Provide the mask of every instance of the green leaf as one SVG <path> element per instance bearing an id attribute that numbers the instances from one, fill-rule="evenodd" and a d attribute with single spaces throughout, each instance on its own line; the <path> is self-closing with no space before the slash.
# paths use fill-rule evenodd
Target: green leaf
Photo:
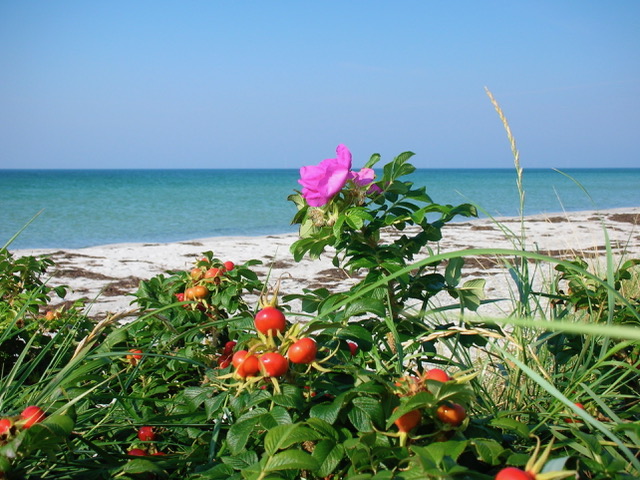
<path id="1" fill-rule="evenodd" d="M 336 238 L 340 238 L 341 236 L 343 226 L 346 220 L 346 216 L 344 215 L 340 215 L 336 220 L 332 227 L 333 235 Z"/>
<path id="2" fill-rule="evenodd" d="M 234 469 L 230 466 L 223 463 L 215 465 L 210 468 L 203 470 L 198 470 L 198 474 L 194 478 L 198 478 L 210 480 L 230 480 L 238 477 L 234 477 Z M 230 457 L 224 457 L 226 458 L 232 458 Z M 224 462 L 224 458 L 222 459 Z"/>
<path id="3" fill-rule="evenodd" d="M 348 413 L 348 418 L 357 430 L 361 432 L 368 432 L 373 430 L 373 424 L 380 426 L 384 423 L 384 415 L 381 403 L 379 399 L 368 397 L 357 397 L 352 400 L 352 407 Z"/>
<path id="4" fill-rule="evenodd" d="M 286 450 L 275 455 L 267 461 L 267 471 L 289 470 L 294 469 L 315 471 L 319 466 L 317 460 L 307 453 L 299 450 Z"/>
<path id="5" fill-rule="evenodd" d="M 211 394 L 211 388 L 195 387 L 188 387 L 183 391 L 183 395 L 188 401 L 193 410 L 194 410 L 201 406 Z"/>
<path id="6" fill-rule="evenodd" d="M 136 458 L 137 459 L 130 460 L 125 463 L 120 470 L 123 473 L 131 474 L 150 473 L 164 477 L 166 477 L 166 475 L 162 469 L 154 462 L 146 459 Z"/>
<path id="7" fill-rule="evenodd" d="M 42 422 L 31 427 L 32 429 L 36 426 L 45 427 L 51 432 L 55 435 L 62 437 L 66 437 L 71 434 L 74 428 L 75 423 L 71 417 L 67 415 L 52 415 L 45 418 Z"/>
<path id="8" fill-rule="evenodd" d="M 204 406 L 205 404 L 205 411 L 208 419 L 210 419 L 218 414 L 222 413 L 222 408 L 226 401 L 228 393 L 226 392 L 222 392 L 210 398 L 205 399 Z"/>
<path id="9" fill-rule="evenodd" d="M 463 286 L 456 288 L 455 291 L 464 307 L 475 312 L 480 305 L 483 298 L 485 298 L 484 289 L 486 282 L 484 279 L 473 279 L 464 283 Z"/>
<path id="10" fill-rule="evenodd" d="M 269 412 L 266 416 L 272 419 L 275 423 L 275 425 L 288 424 L 292 424 L 292 419 L 287 409 L 281 406 L 274 406 Z"/>
<path id="11" fill-rule="evenodd" d="M 319 466 L 318 470 L 314 472 L 316 476 L 325 477 L 332 473 L 344 456 L 344 447 L 340 444 L 333 440 L 325 439 L 316 444 L 312 453 L 312 457 L 318 462 Z"/>
<path id="12" fill-rule="evenodd" d="M 504 463 L 510 466 L 516 466 L 521 467 L 525 466 L 530 459 L 531 458 L 529 454 L 521 453 L 511 453 L 507 458 Z"/>
<path id="13" fill-rule="evenodd" d="M 375 476 L 371 477 L 371 480 L 392 480 L 396 478 L 394 472 L 392 471 L 380 471 L 382 472 L 378 472 Z"/>
<path id="14" fill-rule="evenodd" d="M 363 432 L 368 432 L 373 431 L 373 425 L 369 416 L 365 412 L 358 408 L 354 407 L 348 411 L 348 417 L 352 424 L 358 431 Z"/>
<path id="15" fill-rule="evenodd" d="M 344 395 L 340 395 L 330 403 L 324 403 L 313 406 L 310 410 L 310 416 L 313 418 L 319 418 L 323 420 L 329 424 L 334 424 L 338 417 L 339 413 L 343 406 L 344 399 Z"/>
<path id="16" fill-rule="evenodd" d="M 462 268 L 464 264 L 464 259 L 460 257 L 456 257 L 449 260 L 445 272 L 445 277 L 446 281 L 449 286 L 453 287 L 457 286 L 461 279 L 461 274 Z"/>
<path id="17" fill-rule="evenodd" d="M 293 202 L 296 206 L 299 211 L 305 207 L 306 207 L 306 202 L 304 198 L 300 193 L 295 193 L 297 194 L 292 194 L 287 197 L 287 200 Z"/>
<path id="18" fill-rule="evenodd" d="M 514 432 L 524 439 L 529 438 L 530 432 L 529 427 L 525 424 L 521 422 L 511 418 L 503 417 L 499 417 L 491 420 L 490 425 L 494 427 L 500 428 Z"/>
<path id="19" fill-rule="evenodd" d="M 375 153 L 373 154 L 372 154 L 369 160 L 364 166 L 363 168 L 373 168 L 374 165 L 379 162 L 381 158 L 380 154 L 376 153 Z"/>
<path id="20" fill-rule="evenodd" d="M 346 319 L 351 318 L 349 317 L 370 313 L 379 316 L 385 316 L 385 306 L 383 302 L 377 299 L 361 297 L 349 304 L 344 313 Z"/>
<path id="21" fill-rule="evenodd" d="M 227 442 L 232 455 L 236 455 L 240 453 L 244 450 L 248 440 L 253 431 L 258 419 L 254 417 L 234 423 L 230 428 L 227 435 Z"/>
<path id="22" fill-rule="evenodd" d="M 57 450 L 64 441 L 71 433 L 74 427 L 74 422 L 68 415 L 51 415 L 43 421 L 32 426 L 21 436 L 16 437 L 13 441 L 3 447 L 0 451 L 0 455 L 12 456 L 9 453 L 10 450 L 20 448 L 23 453 L 36 450 L 51 451 Z"/>
<path id="23" fill-rule="evenodd" d="M 288 408 L 292 408 L 299 411 L 302 407 L 302 394 L 300 389 L 296 387 L 289 385 L 284 385 L 281 394 L 274 394 L 271 399 L 275 404 L 284 407 Z"/>
<path id="24" fill-rule="evenodd" d="M 383 395 L 387 392 L 387 388 L 378 381 L 374 380 L 364 381 L 351 390 L 355 393 L 361 394 L 378 395 Z M 377 399 L 375 401 L 379 402 L 381 400 Z"/>
<path id="25" fill-rule="evenodd" d="M 431 452 L 438 452 L 437 455 L 439 458 L 438 463 L 440 463 L 446 456 L 456 461 L 465 450 L 467 446 L 468 441 L 446 441 L 444 442 L 436 442 L 431 444 L 426 448 Z M 437 458 L 435 454 L 433 458 Z"/>
<path id="26" fill-rule="evenodd" d="M 236 470 L 243 470 L 259 461 L 258 455 L 254 451 L 250 450 L 248 451 L 244 451 L 236 455 L 232 456 L 226 456 L 221 458 L 223 463 L 230 466 Z"/>
<path id="27" fill-rule="evenodd" d="M 337 430 L 331 425 L 325 421 L 319 418 L 309 418 L 305 423 L 320 433 L 323 438 L 332 439 L 336 441 L 339 439 L 339 434 Z"/>
<path id="28" fill-rule="evenodd" d="M 271 455 L 280 450 L 285 449 L 294 444 L 306 441 L 312 441 L 321 438 L 318 432 L 307 427 L 297 424 L 285 424 L 276 426 L 269 431 L 266 436 L 264 442 L 265 451 Z"/>
<path id="29" fill-rule="evenodd" d="M 415 171 L 415 167 L 413 165 L 406 163 L 414 154 L 413 152 L 404 152 L 394 158 L 394 160 L 386 165 L 383 170 L 384 172 L 383 180 L 386 182 L 392 182 L 402 176 L 407 175 Z"/>
<path id="30" fill-rule="evenodd" d="M 471 443 L 475 449 L 479 460 L 491 465 L 497 465 L 501 462 L 500 457 L 505 450 L 499 443 L 491 439 L 474 439 Z"/>
<path id="31" fill-rule="evenodd" d="M 8 458 L 4 456 L 0 456 L 0 472 L 9 472 L 9 471 L 11 467 L 11 463 Z"/>
<path id="32" fill-rule="evenodd" d="M 372 334 L 370 330 L 363 327 L 352 322 L 349 322 L 345 328 L 339 331 L 338 337 L 354 341 L 358 344 L 359 347 L 365 350 L 369 350 L 372 346 L 373 340 Z M 377 302 L 379 300 L 374 300 Z"/>

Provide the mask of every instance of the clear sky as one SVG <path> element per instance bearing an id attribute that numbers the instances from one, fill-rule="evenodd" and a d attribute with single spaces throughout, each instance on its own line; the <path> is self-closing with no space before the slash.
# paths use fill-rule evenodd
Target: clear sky
<path id="1" fill-rule="evenodd" d="M 334 156 L 336 145 L 344 142 L 354 154 L 354 167 L 359 167 L 376 151 L 386 160 L 408 149 L 416 153 L 414 164 L 419 167 L 511 167 L 513 163 L 506 135 L 483 87 L 489 87 L 506 113 L 517 141 L 523 167 L 640 167 L 640 1 L 523 1 L 339 0 L 172 1 L 0 0 L 0 168 L 295 168 Z"/>

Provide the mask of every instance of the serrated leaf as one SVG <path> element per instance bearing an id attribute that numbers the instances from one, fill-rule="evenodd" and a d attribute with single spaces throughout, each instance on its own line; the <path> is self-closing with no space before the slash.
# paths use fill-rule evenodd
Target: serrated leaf
<path id="1" fill-rule="evenodd" d="M 147 473 L 151 473 L 162 476 L 166 476 L 161 468 L 152 461 L 144 459 L 136 458 L 137 459 L 130 460 L 125 463 L 120 470 L 123 473 L 134 474 Z"/>
<path id="2" fill-rule="evenodd" d="M 264 441 L 264 447 L 266 452 L 271 455 L 278 451 L 289 447 L 294 444 L 309 441 L 317 440 L 322 437 L 316 431 L 298 424 L 287 424 L 283 425 L 279 425 L 271 429 L 267 434 Z"/>
<path id="3" fill-rule="evenodd" d="M 234 470 L 231 466 L 223 464 L 219 464 L 207 469 L 198 471 L 199 476 L 204 479 L 211 480 L 234 480 L 238 478 L 234 474 Z"/>
<path id="4" fill-rule="evenodd" d="M 369 432 L 373 430 L 373 425 L 370 418 L 366 413 L 361 410 L 357 408 L 351 408 L 348 412 L 348 417 L 353 426 L 360 432 Z"/>
<path id="5" fill-rule="evenodd" d="M 63 436 L 65 437 L 71 434 L 75 425 L 75 423 L 71 417 L 67 415 L 51 415 L 43 420 L 41 423 L 34 425 L 34 426 L 38 425 L 49 428 L 51 432 L 58 436 Z"/>
<path id="6" fill-rule="evenodd" d="M 269 412 L 268 416 L 272 418 L 276 425 L 285 424 L 292 424 L 292 419 L 286 408 L 279 406 L 275 406 Z"/>
<path id="7" fill-rule="evenodd" d="M 387 387 L 376 380 L 368 380 L 369 376 L 368 378 L 363 371 L 363 375 L 364 376 L 360 377 L 363 383 L 361 383 L 351 389 L 351 392 L 358 394 L 363 397 L 370 396 L 380 395 L 384 396 L 388 391 Z M 380 402 L 380 399 L 373 399 L 377 402 Z"/>
<path id="8" fill-rule="evenodd" d="M 347 224 L 354 230 L 358 230 L 362 228 L 364 224 L 364 219 L 361 217 L 357 215 L 352 215 L 344 217 Z"/>
<path id="9" fill-rule="evenodd" d="M 503 417 L 499 417 L 491 420 L 490 425 L 494 427 L 500 428 L 511 431 L 517 433 L 520 437 L 524 438 L 528 438 L 530 434 L 530 430 L 528 426 L 521 422 L 511 418 Z"/>
<path id="10" fill-rule="evenodd" d="M 357 430 L 361 432 L 368 432 L 373 430 L 373 425 L 382 425 L 384 421 L 384 416 L 381 402 L 377 399 L 369 397 L 357 397 L 352 400 L 352 407 L 348 413 L 348 418 Z"/>
<path id="11" fill-rule="evenodd" d="M 371 480 L 393 480 L 395 476 L 394 472 L 392 471 L 381 471 L 371 478 Z"/>
<path id="12" fill-rule="evenodd" d="M 287 408 L 293 408 L 297 410 L 302 409 L 302 394 L 299 388 L 288 385 L 284 385 L 282 389 L 282 393 L 273 395 L 271 400 L 277 405 Z"/>
<path id="13" fill-rule="evenodd" d="M 347 319 L 353 316 L 361 315 L 367 313 L 371 313 L 378 316 L 385 316 L 385 308 L 384 303 L 377 299 L 361 297 L 350 303 L 346 309 L 344 314 Z"/>
<path id="14" fill-rule="evenodd" d="M 22 455 L 29 451 L 34 451 L 40 449 L 44 451 L 50 451 L 58 449 L 63 442 L 63 439 L 67 438 L 73 430 L 74 426 L 73 420 L 69 417 L 65 415 L 51 415 L 43 421 L 32 426 L 21 435 L 20 435 L 0 449 L 0 455 L 12 456 L 11 450 L 20 448 Z"/>
<path id="15" fill-rule="evenodd" d="M 183 392 L 183 396 L 187 399 L 190 405 L 194 410 L 204 403 L 211 393 L 211 389 L 200 387 L 187 387 Z"/>
<path id="16" fill-rule="evenodd" d="M 226 401 L 227 393 L 223 392 L 210 398 L 205 399 L 204 406 L 205 404 L 205 411 L 208 419 L 210 419 L 214 416 L 222 411 L 222 408 Z"/>
<path id="17" fill-rule="evenodd" d="M 339 238 L 340 238 L 343 226 L 346 220 L 346 218 L 344 215 L 340 215 L 336 220 L 332 228 L 333 228 L 333 233 L 334 237 Z"/>
<path id="18" fill-rule="evenodd" d="M 316 444 L 312 453 L 312 457 L 319 463 L 319 467 L 315 474 L 321 477 L 325 477 L 332 473 L 344 456 L 344 447 L 333 440 L 325 439 Z"/>
<path id="19" fill-rule="evenodd" d="M 288 470 L 294 469 L 303 470 L 308 470 L 315 471 L 319 466 L 317 460 L 307 453 L 299 450 L 286 450 L 276 454 L 267 461 L 267 471 Z"/>
<path id="20" fill-rule="evenodd" d="M 527 454 L 521 453 L 512 453 L 506 458 L 505 465 L 522 467 L 525 466 L 531 457 Z"/>
<path id="21" fill-rule="evenodd" d="M 425 447 L 425 451 L 428 451 L 432 459 L 437 463 L 441 463 L 445 457 L 449 457 L 455 461 L 457 460 L 460 455 L 464 452 L 467 446 L 467 441 L 447 441 L 443 442 L 435 442 Z"/>
<path id="22" fill-rule="evenodd" d="M 245 420 L 234 423 L 230 428 L 227 435 L 227 444 L 232 455 L 236 455 L 240 453 L 244 450 L 248 440 L 252 433 L 257 422 L 258 418 L 250 418 Z"/>
<path id="23" fill-rule="evenodd" d="M 259 459 L 255 451 L 250 450 L 248 451 L 244 451 L 237 455 L 231 456 L 226 456 L 221 458 L 222 462 L 227 465 L 231 466 L 234 470 L 243 470 L 252 465 L 258 463 Z"/>
<path id="24" fill-rule="evenodd" d="M 505 450 L 497 441 L 490 439 L 476 439 L 471 442 L 477 454 L 478 459 L 490 465 L 498 465 L 500 462 L 500 457 Z"/>
<path id="25" fill-rule="evenodd" d="M 344 396 L 340 395 L 333 402 L 329 403 L 324 403 L 313 406 L 310 410 L 310 416 L 312 417 L 319 418 L 330 424 L 332 424 L 336 421 L 341 410 L 343 406 Z"/>
<path id="26" fill-rule="evenodd" d="M 366 350 L 370 349 L 372 345 L 373 339 L 371 331 L 355 323 L 351 322 L 343 329 L 338 333 L 339 338 L 351 340 L 356 342 L 358 346 Z"/>
<path id="27" fill-rule="evenodd" d="M 320 433 L 324 437 L 328 439 L 332 439 L 336 441 L 339 439 L 339 434 L 337 430 L 331 425 L 325 421 L 319 418 L 309 418 L 306 422 L 306 424 Z"/>

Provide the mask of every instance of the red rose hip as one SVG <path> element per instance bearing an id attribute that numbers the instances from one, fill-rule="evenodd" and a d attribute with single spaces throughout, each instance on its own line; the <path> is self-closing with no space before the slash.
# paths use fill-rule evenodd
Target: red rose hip
<path id="1" fill-rule="evenodd" d="M 23 428 L 29 428 L 35 424 L 40 422 L 44 419 L 46 415 L 44 411 L 40 407 L 36 406 L 28 406 L 21 412 L 21 417 L 24 421 Z"/>
<path id="2" fill-rule="evenodd" d="M 240 350 L 233 355 L 232 360 L 232 365 L 236 368 L 236 372 L 241 378 L 245 378 L 249 376 L 254 376 L 260 369 L 260 364 L 257 356 L 250 354 L 245 350 Z"/>
<path id="3" fill-rule="evenodd" d="M 466 417 L 466 412 L 464 408 L 460 405 L 456 403 L 446 403 L 439 406 L 436 411 L 436 415 L 441 422 L 456 426 L 461 425 Z"/>
<path id="4" fill-rule="evenodd" d="M 152 426 L 144 426 L 140 427 L 137 434 L 138 438 L 142 441 L 151 441 L 155 440 L 156 436 L 154 429 Z"/>
<path id="5" fill-rule="evenodd" d="M 133 448 L 128 451 L 127 454 L 131 456 L 147 456 L 147 452 L 144 450 L 137 448 Z"/>
<path id="6" fill-rule="evenodd" d="M 422 417 L 421 411 L 417 409 L 409 412 L 403 415 L 394 421 L 394 423 L 397 427 L 400 432 L 407 433 L 420 424 Z"/>
<path id="7" fill-rule="evenodd" d="M 443 383 L 448 381 L 452 378 L 443 370 L 438 368 L 434 368 L 427 371 L 423 376 L 424 380 L 435 380 Z"/>
<path id="8" fill-rule="evenodd" d="M 316 359 L 317 349 L 316 343 L 312 338 L 306 337 L 300 339 L 290 346 L 287 354 L 290 362 L 297 364 L 307 364 L 311 363 Z"/>
<path id="9" fill-rule="evenodd" d="M 278 377 L 284 375 L 288 370 L 289 365 L 287 359 L 279 353 L 275 352 L 270 352 L 263 354 L 260 358 L 260 362 L 267 377 Z"/>
<path id="10" fill-rule="evenodd" d="M 499 473 L 495 476 L 495 480 L 535 480 L 535 477 L 531 474 L 527 472 L 517 468 L 513 467 L 507 467 L 497 472 Z"/>
<path id="11" fill-rule="evenodd" d="M 4 435 L 8 433 L 11 429 L 12 423 L 9 419 L 5 418 L 1 418 L 0 421 L 0 435 Z"/>
<path id="12" fill-rule="evenodd" d="M 286 326 L 286 319 L 283 313 L 275 307 L 267 306 L 259 311 L 254 318 L 254 323 L 257 331 L 265 335 L 268 335 L 270 331 L 272 335 L 276 335 L 276 333 L 284 333 Z"/>

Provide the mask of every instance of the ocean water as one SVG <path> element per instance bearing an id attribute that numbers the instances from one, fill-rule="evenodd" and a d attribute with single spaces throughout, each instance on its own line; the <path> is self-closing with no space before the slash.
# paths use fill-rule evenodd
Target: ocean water
<path id="1" fill-rule="evenodd" d="M 39 212 L 38 217 L 15 239 L 9 248 L 78 248 L 105 244 L 139 242 L 147 243 L 180 241 L 217 236 L 253 236 L 294 232 L 297 228 L 289 223 L 296 209 L 286 198 L 298 188 L 298 170 L 230 170 L 0 170 L 0 246 L 4 244 Z M 525 214 L 546 213 L 640 206 L 640 169 L 570 169 L 560 173 L 550 169 L 524 170 Z M 408 178 L 418 186 L 424 186 L 434 202 L 444 204 L 473 203 L 481 209 L 481 215 L 510 216 L 519 214 L 519 199 L 515 171 L 511 169 L 420 169 Z"/>

